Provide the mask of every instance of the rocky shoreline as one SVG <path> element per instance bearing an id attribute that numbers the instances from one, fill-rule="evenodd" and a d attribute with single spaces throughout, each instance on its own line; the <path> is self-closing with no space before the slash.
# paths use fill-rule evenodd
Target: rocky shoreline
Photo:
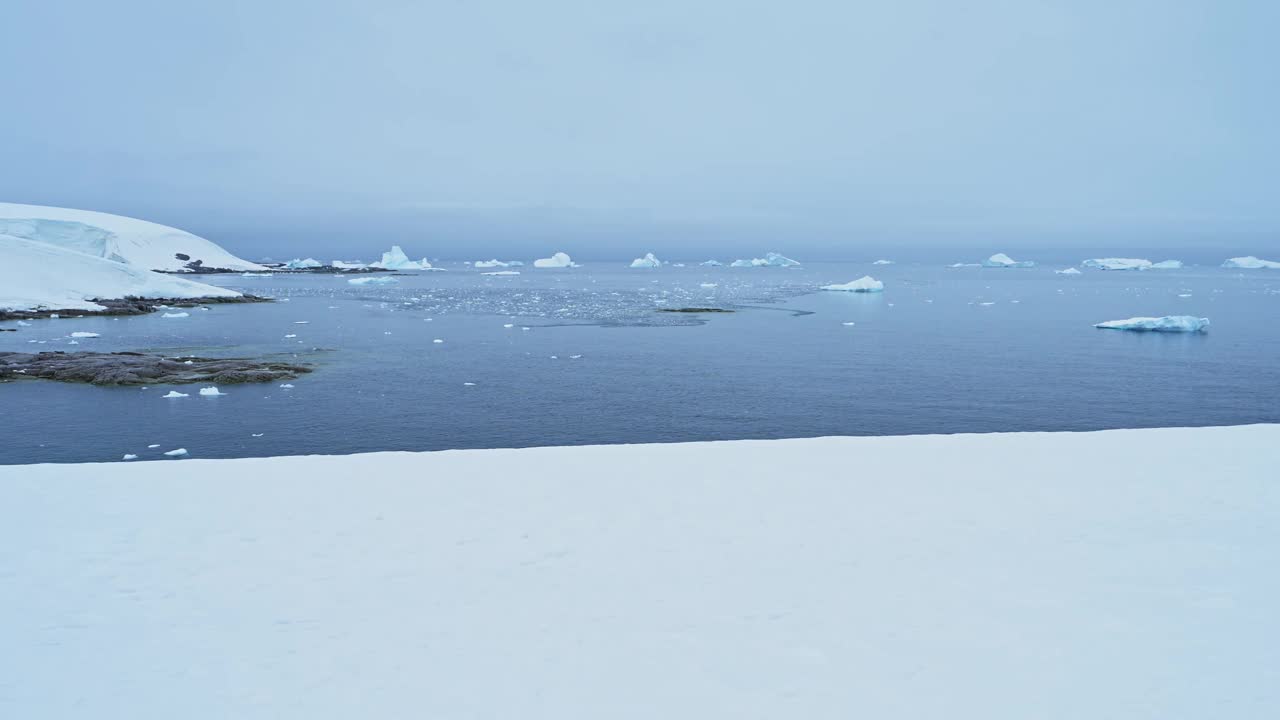
<path id="1" fill-rule="evenodd" d="M 0 383 L 26 379 L 39 379 L 104 386 L 120 386 L 204 383 L 234 384 L 268 382 L 294 379 L 313 370 L 310 366 L 271 360 L 235 358 L 174 357 L 133 352 L 71 352 L 54 351 L 34 353 L 0 352 Z"/>
<path id="2" fill-rule="evenodd" d="M 151 313 L 163 308 L 187 308 L 205 305 L 274 302 L 271 298 L 245 294 L 240 296 L 228 297 L 95 299 L 91 301 L 103 306 L 104 310 L 64 309 L 15 310 L 0 309 L 0 321 L 24 320 L 59 317 L 120 316 L 141 315 Z"/>

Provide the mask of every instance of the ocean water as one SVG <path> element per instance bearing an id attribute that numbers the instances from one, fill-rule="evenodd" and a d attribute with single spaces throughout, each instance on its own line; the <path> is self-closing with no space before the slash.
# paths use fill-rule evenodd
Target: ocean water
<path id="1" fill-rule="evenodd" d="M 678 268 L 632 270 L 617 262 L 564 270 L 519 269 L 519 276 L 495 277 L 453 264 L 449 271 L 402 276 L 392 286 L 355 286 L 331 276 L 210 277 L 203 280 L 278 298 L 276 303 L 192 310 L 189 317 L 71 318 L 43 321 L 0 336 L 0 350 L 150 350 L 173 354 L 286 357 L 315 365 L 287 390 L 274 384 L 225 386 L 223 397 L 199 397 L 192 385 L 178 388 L 192 397 L 162 400 L 169 386 L 105 388 L 35 381 L 0 384 L 0 463 L 111 461 L 131 452 L 146 460 L 181 446 L 196 458 L 819 436 L 1095 429 L 1280 422 L 1280 272 L 1191 267 L 1181 271 L 1053 273 L 1052 267 L 1021 269 L 947 268 L 940 262 L 873 266 L 868 263 L 818 263 L 800 269 Z M 1205 335 L 1149 334 L 1096 330 L 1093 323 L 1139 315 L 1208 316 L 1213 324 Z M 820 285 L 850 281 L 868 273 L 886 282 L 885 293 L 869 295 L 816 291 Z M 657 307 L 724 306 L 735 313 L 695 316 L 657 313 Z M 74 330 L 101 333 L 71 346 Z"/>

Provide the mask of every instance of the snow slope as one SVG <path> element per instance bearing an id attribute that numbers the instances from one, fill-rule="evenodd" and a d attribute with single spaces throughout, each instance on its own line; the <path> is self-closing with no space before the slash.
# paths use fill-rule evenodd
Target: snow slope
<path id="1" fill-rule="evenodd" d="M 133 265 L 84 254 L 58 245 L 32 241 L 0 234 L 0 309 L 12 310 L 63 309 L 102 310 L 103 306 L 93 303 L 92 299 L 120 299 L 128 297 L 171 298 L 224 297 L 240 296 L 238 292 L 151 271 Z"/>
<path id="2" fill-rule="evenodd" d="M 0 668 L 0 718 L 611 718 L 977 719 L 1016 720 L 1267 718 L 1280 706 L 1280 577 L 1274 562 L 1280 551 L 1280 425 L 1098 432 L 844 438 L 224 460 L 0 467 Z"/>
<path id="3" fill-rule="evenodd" d="M 99 212 L 42 206 L 0 203 L 0 234 L 48 243 L 111 260 L 131 263 L 143 268 L 172 272 L 186 272 L 188 263 L 199 260 L 205 268 L 238 271 L 263 271 L 267 268 L 234 256 L 213 242 L 184 231 L 151 222 Z M 185 261 L 178 254 L 189 256 Z"/>

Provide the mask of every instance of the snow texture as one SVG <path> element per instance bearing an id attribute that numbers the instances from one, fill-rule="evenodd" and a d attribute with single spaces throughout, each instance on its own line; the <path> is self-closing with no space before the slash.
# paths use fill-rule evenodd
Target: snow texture
<path id="1" fill-rule="evenodd" d="M 0 547 L 4 547 L 0 658 L 9 672 L 0 695 L 0 718 L 308 718 L 655 718 L 938 719 L 1012 720 L 1270 718 L 1280 706 L 1278 582 L 1280 425 L 1241 427 L 905 437 L 870 437 L 182 461 L 181 473 L 165 462 L 0 466 Z"/>

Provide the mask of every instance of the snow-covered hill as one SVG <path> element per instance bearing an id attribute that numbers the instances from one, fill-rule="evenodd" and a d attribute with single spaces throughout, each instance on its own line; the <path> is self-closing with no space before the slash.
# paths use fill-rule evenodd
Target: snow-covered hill
<path id="1" fill-rule="evenodd" d="M 51 244 L 114 261 L 131 263 L 141 268 L 171 272 L 190 271 L 192 264 L 202 268 L 235 271 L 262 271 L 266 268 L 233 255 L 211 241 L 178 229 L 146 221 L 99 212 L 22 204 L 0 203 L 0 234 Z"/>
<path id="2" fill-rule="evenodd" d="M 104 308 L 92 299 L 154 298 L 237 297 L 238 292 L 148 270 L 132 264 L 96 257 L 57 245 L 0 234 L 0 310 L 100 310 Z"/>

